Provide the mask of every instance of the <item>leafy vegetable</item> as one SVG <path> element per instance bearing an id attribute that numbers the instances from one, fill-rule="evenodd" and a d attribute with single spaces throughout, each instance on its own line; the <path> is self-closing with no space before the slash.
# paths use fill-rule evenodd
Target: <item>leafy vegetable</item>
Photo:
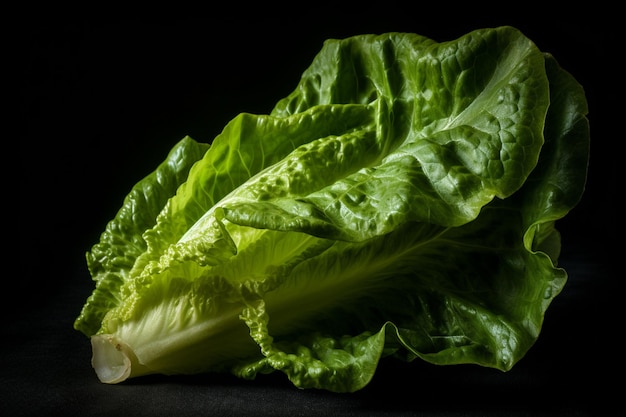
<path id="1" fill-rule="evenodd" d="M 587 104 L 582 87 L 546 53 L 512 26 L 476 30 L 455 40 L 441 43 L 412 33 L 390 33 L 327 41 L 290 95 L 279 101 L 269 115 L 240 114 L 227 124 L 210 146 L 185 137 L 154 172 L 137 183 L 86 259 L 96 285 L 74 326 L 92 340 L 94 369 L 102 383 L 117 383 L 139 375 L 226 372 L 251 380 L 261 373 L 281 371 L 298 387 L 351 393 L 368 385 L 381 358 L 391 356 L 410 362 L 417 358 L 436 364 L 475 364 L 507 371 L 519 361 L 538 338 L 546 310 L 566 284 L 567 272 L 557 266 L 561 242 L 554 224 L 577 204 L 585 187 L 589 141 Z"/>

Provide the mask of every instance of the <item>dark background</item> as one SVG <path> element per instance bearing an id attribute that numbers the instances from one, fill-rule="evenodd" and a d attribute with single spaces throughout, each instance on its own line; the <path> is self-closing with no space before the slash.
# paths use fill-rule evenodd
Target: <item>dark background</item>
<path id="1" fill-rule="evenodd" d="M 442 2 L 440 9 L 406 8 L 402 2 L 385 2 L 384 7 L 348 9 L 341 11 L 313 4 L 277 12 L 262 8 L 198 13 L 196 18 L 124 19 L 80 18 L 30 21 L 16 25 L 12 37 L 20 55 L 10 63 L 18 70 L 18 130 L 19 154 L 5 151 L 11 191 L 17 177 L 18 198 L 16 230 L 20 238 L 18 265 L 5 274 L 4 335 L 0 360 L 0 415 L 192 415 L 478 416 L 599 415 L 618 406 L 617 385 L 611 377 L 624 375 L 619 334 L 623 329 L 619 278 L 612 267 L 621 246 L 617 218 L 617 162 L 623 138 L 616 134 L 620 121 L 615 110 L 623 85 L 617 59 L 623 48 L 613 36 L 612 17 L 617 11 L 587 9 L 575 11 L 536 12 L 536 8 L 506 7 L 507 12 L 472 5 L 462 10 Z M 371 385 L 353 395 L 296 389 L 280 374 L 259 377 L 256 381 L 241 381 L 227 375 L 207 375 L 187 377 L 146 377 L 114 386 L 100 384 L 90 365 L 90 341 L 71 327 L 93 287 L 84 258 L 133 185 L 161 162 L 171 147 L 185 135 L 209 143 L 238 112 L 269 113 L 277 101 L 292 91 L 326 39 L 392 31 L 414 32 L 441 41 L 452 40 L 474 29 L 512 24 L 547 51 L 584 86 L 590 107 L 591 149 L 588 184 L 582 202 L 557 225 L 563 236 L 562 266 L 567 269 L 571 279 L 548 311 L 542 335 L 527 355 L 508 373 L 469 366 L 437 367 L 419 362 L 408 364 L 384 361 Z M 5 207 L 12 214 L 13 196 L 6 196 Z"/>

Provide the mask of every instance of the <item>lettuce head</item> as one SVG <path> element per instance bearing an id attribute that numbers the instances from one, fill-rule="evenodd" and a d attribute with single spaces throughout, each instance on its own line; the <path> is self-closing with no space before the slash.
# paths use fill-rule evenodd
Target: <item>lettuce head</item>
<path id="1" fill-rule="evenodd" d="M 131 189 L 119 210 L 85 258 L 95 286 L 73 326 L 92 340 L 94 371 L 103 383 L 116 383 L 146 374 L 187 374 L 224 371 L 249 380 L 262 373 L 281 372 L 296 386 L 351 393 L 369 384 L 381 358 L 394 357 L 402 361 L 422 360 L 439 365 L 472 364 L 507 371 L 513 367 L 538 339 L 547 308 L 567 283 L 567 272 L 558 266 L 561 243 L 555 224 L 580 201 L 586 181 L 589 141 L 588 109 L 583 89 L 555 60 L 512 26 L 476 30 L 452 41 L 440 42 L 412 33 L 369 34 L 327 40 L 290 95 L 279 100 L 269 114 L 239 114 L 208 144 L 186 137 L 176 144 L 163 162 Z"/>

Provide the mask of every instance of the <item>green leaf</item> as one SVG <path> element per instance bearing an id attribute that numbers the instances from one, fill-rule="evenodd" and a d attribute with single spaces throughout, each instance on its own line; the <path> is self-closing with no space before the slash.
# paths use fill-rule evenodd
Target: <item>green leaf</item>
<path id="1" fill-rule="evenodd" d="M 119 291 L 135 261 L 146 249 L 146 244 L 142 236 L 143 231 L 155 225 L 158 214 L 163 207 L 179 186 L 186 180 L 190 167 L 202 156 L 209 146 L 195 141 L 189 137 L 185 137 L 172 148 L 164 162 L 152 173 L 137 183 L 125 198 L 122 206 L 114 219 L 109 222 L 98 243 L 86 255 L 89 270 L 96 283 L 96 288 L 85 304 L 80 315 L 75 322 L 74 327 L 89 336 L 97 331 L 106 312 L 121 302 Z"/>

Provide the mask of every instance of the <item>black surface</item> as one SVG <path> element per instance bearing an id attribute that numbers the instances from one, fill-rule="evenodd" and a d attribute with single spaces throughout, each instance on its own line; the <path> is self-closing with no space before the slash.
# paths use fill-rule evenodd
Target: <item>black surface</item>
<path id="1" fill-rule="evenodd" d="M 319 6 L 274 18 L 253 14 L 224 13 L 203 19 L 157 20 L 95 20 L 84 18 L 18 24 L 21 54 L 18 60 L 20 99 L 20 152 L 17 158 L 5 154 L 19 188 L 18 219 L 4 215 L 20 236 L 19 264 L 4 270 L 3 340 L 0 358 L 0 416 L 178 415 L 377 416 L 587 416 L 616 415 L 624 406 L 617 389 L 623 373 L 621 335 L 623 324 L 620 277 L 614 272 L 621 247 L 617 218 L 619 140 L 623 140 L 615 107 L 619 98 L 620 74 L 615 60 L 619 50 L 610 21 L 589 9 L 567 14 L 495 12 L 474 7 L 464 10 L 421 13 L 391 3 L 385 8 L 340 13 Z M 549 53 L 585 87 L 590 109 L 592 148 L 588 187 L 582 202 L 558 225 L 564 238 L 561 265 L 569 271 L 570 281 L 548 310 L 542 335 L 528 354 L 508 373 L 469 366 L 439 367 L 420 362 L 407 364 L 384 360 L 372 383 L 354 395 L 295 389 L 280 373 L 261 377 L 254 381 L 243 381 L 227 375 L 205 375 L 186 377 L 145 377 L 112 386 L 99 383 L 90 365 L 90 342 L 71 327 L 92 287 L 83 254 L 96 242 L 107 221 L 114 216 L 129 188 L 160 163 L 173 144 L 185 135 L 208 142 L 239 112 L 268 113 L 277 100 L 291 92 L 326 38 L 392 31 L 411 31 L 440 40 L 451 40 L 476 28 L 514 25 Z M 12 197 L 5 197 L 5 209 L 13 213 Z"/>

